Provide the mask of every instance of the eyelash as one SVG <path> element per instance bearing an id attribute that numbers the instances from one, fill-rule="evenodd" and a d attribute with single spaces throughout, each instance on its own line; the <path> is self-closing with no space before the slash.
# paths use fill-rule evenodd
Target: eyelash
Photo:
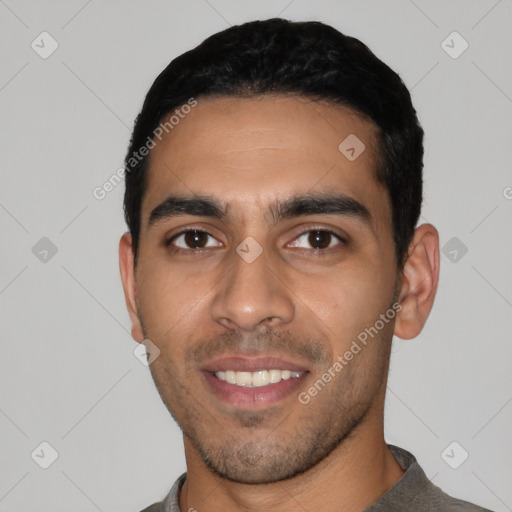
<path id="1" fill-rule="evenodd" d="M 206 231 L 199 229 L 195 229 L 187 228 L 171 236 L 164 241 L 164 245 L 175 253 L 199 254 L 208 249 L 209 248 L 193 248 L 185 249 L 178 247 L 172 246 L 172 242 L 180 236 L 192 232 L 203 233 L 213 238 L 216 238 Z M 320 232 L 329 234 L 335 238 L 343 245 L 347 244 L 346 240 L 334 231 L 317 227 L 319 228 L 311 228 L 296 235 L 294 241 L 306 234 L 313 232 Z M 312 248 L 308 251 L 313 251 L 316 256 L 326 256 L 334 247 L 329 247 L 325 249 Z M 301 249 L 304 250 L 309 250 L 307 249 Z"/>

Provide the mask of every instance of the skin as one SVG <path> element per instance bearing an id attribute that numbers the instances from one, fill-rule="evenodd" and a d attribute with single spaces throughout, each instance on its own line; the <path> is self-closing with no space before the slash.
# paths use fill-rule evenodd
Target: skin
<path id="1" fill-rule="evenodd" d="M 420 333 L 433 305 L 439 274 L 439 236 L 432 224 L 417 226 L 403 270 L 396 267 L 389 196 L 374 177 L 376 138 L 375 126 L 347 108 L 297 97 L 278 95 L 253 98 L 198 98 L 198 105 L 151 151 L 148 186 L 143 202 L 138 266 L 134 269 L 131 236 L 126 232 L 120 240 L 120 270 L 134 338 L 139 343 L 148 337 L 162 352 L 149 367 L 161 397 L 183 431 L 188 476 L 180 495 L 180 510 L 213 511 L 316 510 L 362 511 L 399 480 L 403 473 L 385 443 L 383 429 L 384 403 L 392 335 L 409 340 Z M 235 406 L 220 399 L 207 384 L 201 369 L 211 358 L 234 354 L 279 356 L 308 370 L 297 391 L 267 406 Z M 364 204 L 373 217 L 370 226 L 354 215 L 317 214 L 297 217 L 273 223 L 268 207 L 273 201 L 298 193 L 341 192 Z M 148 227 L 149 213 L 170 194 L 209 195 L 228 204 L 228 216 L 223 220 L 187 215 L 164 219 Z M 398 299 L 402 307 L 397 314 L 306 406 L 297 399 L 298 392 L 307 391 L 349 348 L 360 332 L 375 323 Z M 198 251 L 181 236 L 166 248 L 165 240 L 185 228 L 208 231 L 207 246 Z M 355 134 L 367 148 L 355 161 L 349 161 L 337 148 L 349 134 Z M 263 251 L 249 264 L 235 250 L 250 235 Z M 327 236 L 326 250 L 312 245 L 308 230 L 330 230 L 344 238 L 345 243 Z M 172 252 L 172 247 L 182 247 L 183 253 Z"/>

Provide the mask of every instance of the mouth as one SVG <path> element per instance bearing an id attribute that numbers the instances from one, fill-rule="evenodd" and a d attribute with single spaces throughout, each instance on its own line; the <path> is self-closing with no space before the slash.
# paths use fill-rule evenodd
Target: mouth
<path id="1" fill-rule="evenodd" d="M 257 409 L 270 406 L 288 397 L 302 385 L 305 378 L 309 372 L 305 367 L 291 361 L 286 361 L 280 358 L 262 357 L 249 357 L 236 356 L 222 358 L 211 362 L 201 370 L 209 389 L 215 397 L 228 404 L 238 408 L 251 409 Z"/>
<path id="2" fill-rule="evenodd" d="M 264 369 L 253 372 L 239 371 L 231 370 L 214 372 L 214 375 L 221 380 L 237 386 L 246 387 L 262 387 L 281 382 L 283 380 L 287 380 L 293 378 L 298 378 L 305 372 L 301 371 L 296 371 L 276 369 Z"/>
<path id="3" fill-rule="evenodd" d="M 259 388 L 280 382 L 283 380 L 296 379 L 301 376 L 304 372 L 297 372 L 289 370 L 281 370 L 275 369 L 273 370 L 259 370 L 255 372 L 240 372 L 233 370 L 219 371 L 214 373 L 215 377 L 223 381 L 236 386 L 240 386 L 248 388 Z"/>

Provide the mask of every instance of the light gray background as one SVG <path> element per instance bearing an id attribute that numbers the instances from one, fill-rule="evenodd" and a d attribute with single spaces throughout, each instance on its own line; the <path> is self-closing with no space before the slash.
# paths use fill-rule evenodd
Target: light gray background
<path id="1" fill-rule="evenodd" d="M 231 24 L 281 15 L 292 20 L 322 20 L 366 42 L 380 58 L 398 71 L 410 89 L 426 134 L 424 222 L 429 221 L 439 229 L 442 247 L 454 236 L 469 249 L 465 255 L 454 245 L 442 254 L 440 287 L 434 308 L 422 335 L 412 341 L 395 340 L 386 410 L 386 440 L 413 451 L 433 482 L 450 493 L 498 511 L 512 511 L 512 398 L 510 321 L 512 310 L 512 175 L 511 170 L 512 58 L 512 5 L 510 0 L 452 1 L 237 1 L 233 0 L 149 1 L 28 1 L 0 0 L 0 86 L 1 160 L 0 221 L 2 244 L 0 267 L 0 313 L 2 344 L 0 367 L 0 511 L 137 511 L 164 496 L 185 466 L 180 432 L 158 397 L 147 368 L 136 359 L 118 271 L 117 245 L 125 226 L 122 215 L 123 183 L 100 201 L 93 197 L 94 188 L 102 185 L 122 164 L 133 121 L 154 78 L 174 57 Z M 30 455 L 45 440 L 60 455 L 48 469 L 42 469 Z M 455 30 L 470 44 L 467 50 L 454 60 L 440 44 Z M 38 36 L 46 30 L 60 47 L 45 60 L 31 48 L 32 40 L 48 49 L 50 43 Z M 40 253 L 32 247 L 45 236 L 58 248 L 55 255 Z M 44 445 L 33 457 L 39 461 L 51 455 Z M 440 454 L 454 441 L 459 443 L 446 459 Z M 462 41 L 451 39 L 445 43 L 460 51 Z M 457 469 L 449 467 L 463 459 L 465 449 L 470 457 Z"/>

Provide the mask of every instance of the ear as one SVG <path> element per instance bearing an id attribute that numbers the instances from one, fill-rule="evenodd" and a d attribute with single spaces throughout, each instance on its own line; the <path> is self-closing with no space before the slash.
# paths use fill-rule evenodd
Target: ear
<path id="1" fill-rule="evenodd" d="M 119 247 L 119 260 L 121 277 L 123 286 L 126 304 L 132 325 L 131 332 L 133 339 L 140 343 L 144 340 L 144 336 L 141 323 L 140 321 L 136 297 L 136 286 L 134 262 L 134 254 L 132 244 L 132 236 L 127 232 L 121 237 Z"/>
<path id="2" fill-rule="evenodd" d="M 398 299 L 402 306 L 396 317 L 394 334 L 401 339 L 411 339 L 417 336 L 422 330 L 432 308 L 438 285 L 440 256 L 439 255 L 439 235 L 435 227 L 430 224 L 424 224 L 416 228 L 413 238 L 410 244 L 407 259 L 404 265 L 400 281 Z"/>

